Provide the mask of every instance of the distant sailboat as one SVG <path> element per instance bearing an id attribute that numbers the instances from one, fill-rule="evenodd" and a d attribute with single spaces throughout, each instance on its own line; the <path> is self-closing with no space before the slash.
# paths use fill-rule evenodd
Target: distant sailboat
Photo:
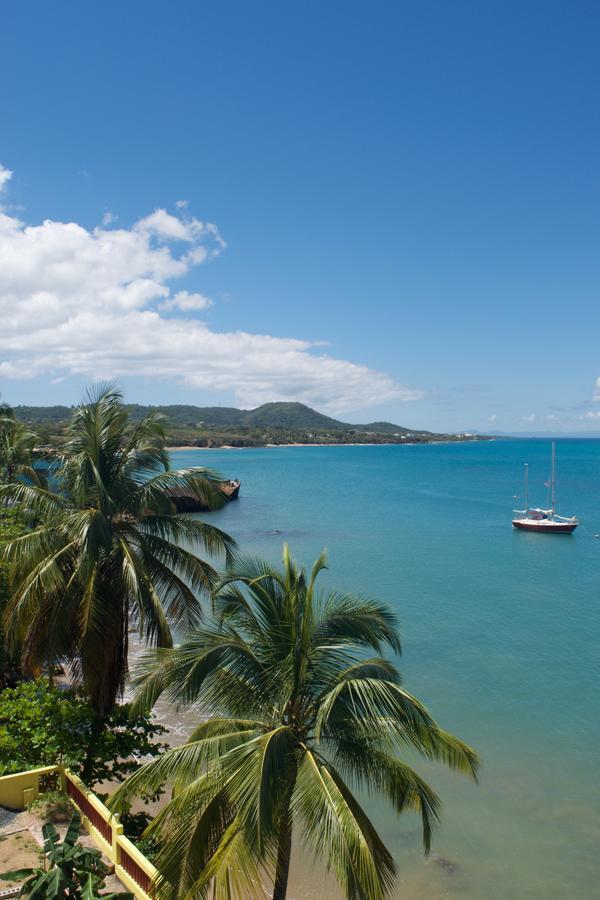
<path id="1" fill-rule="evenodd" d="M 556 509 L 556 444 L 552 442 L 552 473 L 549 485 L 551 490 L 551 509 L 529 508 L 528 501 L 528 464 L 525 462 L 525 510 L 514 510 L 518 517 L 511 522 L 515 528 L 522 530 L 547 533 L 564 534 L 569 534 L 573 532 L 579 523 L 576 517 L 564 517 L 557 514 Z"/>

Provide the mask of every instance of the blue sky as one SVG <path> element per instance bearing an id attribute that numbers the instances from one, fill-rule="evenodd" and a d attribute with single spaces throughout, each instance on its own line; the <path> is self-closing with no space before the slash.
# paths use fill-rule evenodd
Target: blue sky
<path id="1" fill-rule="evenodd" d="M 600 7 L 595 2 L 245 3 L 164 2 L 83 4 L 64 2 L 5 4 L 0 74 L 0 376 L 3 399 L 16 403 L 76 403 L 86 382 L 116 376 L 130 400 L 251 406 L 269 399 L 298 399 L 353 422 L 383 418 L 411 426 L 443 430 L 600 431 L 600 117 Z"/>

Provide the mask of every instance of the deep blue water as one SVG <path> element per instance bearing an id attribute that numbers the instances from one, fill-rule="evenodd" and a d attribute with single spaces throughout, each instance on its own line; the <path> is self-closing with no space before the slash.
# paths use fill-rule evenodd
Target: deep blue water
<path id="1" fill-rule="evenodd" d="M 242 481 L 240 500 L 208 517 L 235 537 L 243 549 L 276 561 L 285 540 L 299 560 L 309 565 L 324 546 L 330 551 L 330 583 L 385 599 L 398 610 L 402 624 L 405 687 L 424 700 L 439 722 L 477 748 L 484 760 L 479 787 L 438 768 L 415 762 L 444 800 L 443 822 L 435 837 L 432 859 L 425 861 L 420 852 L 418 822 L 411 814 L 399 820 L 380 804 L 370 804 L 373 817 L 397 858 L 401 873 L 398 895 L 407 898 L 590 898 L 598 896 L 600 877 L 600 691 L 600 441 L 558 441 L 559 505 L 564 515 L 577 514 L 583 523 L 572 537 L 515 533 L 510 524 L 515 495 L 522 490 L 522 462 L 530 463 L 530 503 L 545 505 L 551 445 L 541 441 L 504 441 L 420 446 L 298 447 L 234 451 L 179 451 L 172 454 L 174 465 L 208 465 Z M 296 866 L 294 889 L 296 897 L 324 896 L 314 874 Z"/>

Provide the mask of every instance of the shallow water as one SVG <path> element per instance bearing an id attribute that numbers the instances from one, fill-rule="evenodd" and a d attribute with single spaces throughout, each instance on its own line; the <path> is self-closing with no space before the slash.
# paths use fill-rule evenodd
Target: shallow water
<path id="1" fill-rule="evenodd" d="M 477 748 L 485 761 L 478 787 L 437 767 L 416 764 L 443 797 L 443 818 L 428 862 L 421 855 L 418 820 L 410 814 L 399 820 L 382 804 L 371 804 L 371 813 L 399 864 L 398 898 L 428 898 L 560 900 L 598 897 L 600 822 L 600 720 L 598 715 L 600 652 L 600 441 L 558 441 L 560 511 L 578 515 L 584 523 L 572 537 L 514 533 L 510 523 L 515 494 L 521 491 L 523 461 L 530 463 L 530 503 L 545 505 L 550 445 L 536 440 L 417 446 L 284 448 L 234 451 L 174 451 L 173 465 L 207 465 L 242 481 L 240 500 L 206 517 L 236 537 L 242 549 L 277 561 L 285 540 L 299 560 L 309 564 L 325 545 L 330 552 L 330 583 L 367 593 L 392 603 L 401 616 L 404 654 L 402 666 L 406 687 L 422 699 L 443 725 Z M 291 895 L 299 899 L 337 895 L 319 871 L 300 858 L 295 862 Z"/>

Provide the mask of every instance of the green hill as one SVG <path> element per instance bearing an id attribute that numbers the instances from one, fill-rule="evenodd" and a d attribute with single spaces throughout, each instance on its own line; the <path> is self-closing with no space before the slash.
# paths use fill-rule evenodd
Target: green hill
<path id="1" fill-rule="evenodd" d="M 232 446 L 241 447 L 259 447 L 271 444 L 317 443 L 322 444 L 429 442 L 443 440 L 464 440 L 466 436 L 441 434 L 420 430 L 412 430 L 387 421 L 380 421 L 363 424 L 351 424 L 323 414 L 300 402 L 270 402 L 249 410 L 218 406 L 206 407 L 179 404 L 150 406 L 131 404 L 127 407 L 135 421 L 152 411 L 165 415 L 169 444 L 202 447 Z M 39 435 L 40 444 L 57 444 L 64 439 L 72 408 L 67 406 L 18 406 L 13 409 L 17 417 L 28 424 Z"/>
<path id="2" fill-rule="evenodd" d="M 243 424 L 252 427 L 277 428 L 309 430 L 338 430 L 348 428 L 344 423 L 320 413 L 313 409 L 299 402 L 272 402 L 264 404 L 253 410 L 243 411 Z"/>
<path id="3" fill-rule="evenodd" d="M 374 422 L 363 425 L 356 425 L 351 427 L 368 433 L 385 434 L 405 434 L 410 432 L 410 429 L 396 425 L 392 423 L 383 421 L 384 422 Z M 430 432 L 419 431 L 422 434 L 429 434 Z"/>
<path id="4" fill-rule="evenodd" d="M 227 407 L 201 407 L 190 405 L 145 406 L 137 404 L 127 405 L 134 418 L 139 419 L 152 410 L 164 415 L 172 426 L 190 428 L 213 427 L 234 428 L 240 427 L 308 431 L 346 431 L 379 433 L 384 434 L 405 433 L 407 429 L 389 422 L 377 422 L 364 425 L 350 424 L 325 415 L 300 402 L 270 402 L 250 410 Z M 16 406 L 15 411 L 17 417 L 33 425 L 65 422 L 70 416 L 72 408 L 65 406 Z"/>
<path id="5" fill-rule="evenodd" d="M 189 405 L 144 406 L 131 403 L 128 407 L 135 419 L 141 419 L 151 411 L 155 411 L 165 416 L 169 423 L 175 426 L 188 427 L 212 426 L 235 427 L 243 425 L 243 417 L 246 411 L 228 407 L 200 407 Z"/>

